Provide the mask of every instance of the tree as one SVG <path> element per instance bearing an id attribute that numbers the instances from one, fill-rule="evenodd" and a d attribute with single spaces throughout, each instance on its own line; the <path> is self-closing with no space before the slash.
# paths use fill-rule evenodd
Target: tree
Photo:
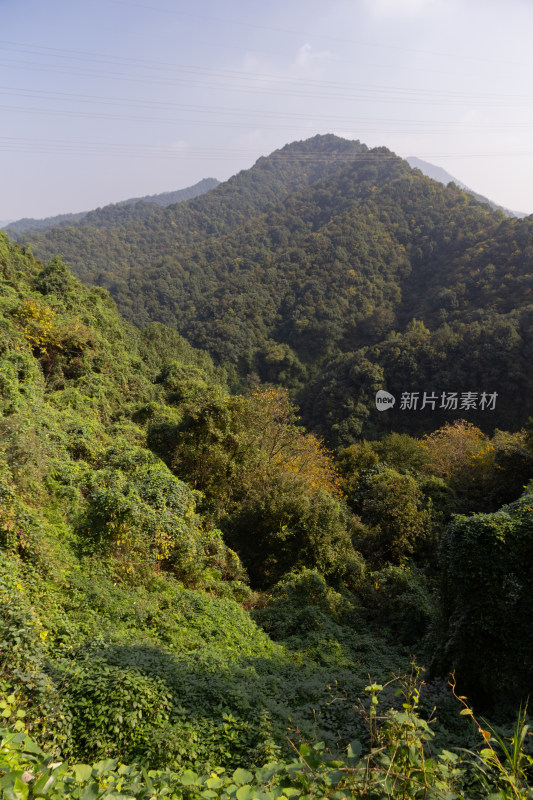
<path id="1" fill-rule="evenodd" d="M 176 473 L 205 494 L 207 505 L 216 519 L 231 513 L 248 493 L 257 491 L 279 477 L 287 476 L 305 491 L 324 490 L 339 496 L 339 480 L 332 457 L 317 437 L 306 433 L 297 423 L 296 411 L 289 400 L 287 391 L 279 388 L 254 389 L 248 396 L 232 396 L 209 391 L 196 403 L 188 406 L 177 429 L 171 464 Z"/>
<path id="2" fill-rule="evenodd" d="M 369 471 L 363 476 L 358 490 L 352 500 L 352 507 L 359 513 L 368 533 L 355 541 L 356 546 L 370 562 L 377 566 L 388 564 L 401 564 L 414 554 L 417 547 L 431 528 L 431 514 L 424 497 L 415 480 L 411 475 L 399 473 L 392 468 L 380 466 Z"/>
<path id="3" fill-rule="evenodd" d="M 225 524 L 230 546 L 238 552 L 248 572 L 252 585 L 265 589 L 279 581 L 284 574 L 305 567 L 316 570 L 331 579 L 357 583 L 361 574 L 361 560 L 352 547 L 349 530 L 350 523 L 348 508 L 323 489 L 305 490 L 294 477 L 278 475 L 267 484 L 250 492 L 241 504 L 239 509 Z"/>
<path id="4" fill-rule="evenodd" d="M 296 411 L 290 402 L 286 390 L 269 387 L 253 390 L 248 396 L 207 395 L 199 407 L 190 407 L 176 428 L 175 445 L 171 461 L 172 469 L 204 494 L 203 508 L 213 522 L 223 530 L 231 546 L 238 551 L 253 583 L 262 586 L 275 582 L 287 571 L 299 566 L 312 566 L 332 574 L 346 572 L 345 561 L 355 557 L 348 532 L 349 512 L 340 499 L 339 478 L 331 455 L 316 437 L 306 433 L 297 423 Z"/>
<path id="5" fill-rule="evenodd" d="M 488 438 L 481 430 L 465 420 L 458 420 L 453 423 L 448 423 L 438 430 L 422 439 L 428 455 L 428 471 L 438 476 L 449 479 L 471 480 L 475 459 L 486 453 L 489 446 Z"/>

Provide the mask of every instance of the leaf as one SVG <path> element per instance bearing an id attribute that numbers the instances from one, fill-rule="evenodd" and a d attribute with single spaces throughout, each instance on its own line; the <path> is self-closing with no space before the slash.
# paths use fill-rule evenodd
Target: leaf
<path id="1" fill-rule="evenodd" d="M 186 786 L 193 785 L 198 785 L 198 775 L 194 772 L 190 770 L 186 770 L 180 777 L 180 781 L 182 785 Z"/>
<path id="2" fill-rule="evenodd" d="M 353 740 L 348 746 L 347 750 L 347 754 L 348 758 L 353 759 L 359 759 L 362 749 L 362 744 L 357 740 Z"/>
<path id="3" fill-rule="evenodd" d="M 253 775 L 248 771 L 242 768 L 238 768 L 233 772 L 232 778 L 235 783 L 240 786 L 250 783 L 253 779 Z"/>
<path id="4" fill-rule="evenodd" d="M 45 797 L 48 793 L 50 789 L 54 786 L 57 780 L 57 776 L 49 773 L 45 773 L 32 786 L 32 793 L 34 797 Z"/>
<path id="5" fill-rule="evenodd" d="M 255 775 L 255 779 L 257 782 L 262 784 L 267 782 L 276 774 L 282 769 L 282 765 L 274 763 L 272 764 L 268 764 L 261 768 L 256 771 Z"/>
<path id="6" fill-rule="evenodd" d="M 7 786 L 3 789 L 2 796 L 2 800 L 26 800 L 29 793 L 29 786 L 23 782 L 19 776 L 17 775 L 12 782 L 11 786 Z"/>
<path id="7" fill-rule="evenodd" d="M 93 782 L 86 786 L 80 795 L 80 800 L 94 800 L 98 797 L 99 791 L 99 785 L 97 782 Z"/>
<path id="8" fill-rule="evenodd" d="M 210 789 L 218 789 L 222 787 L 224 783 L 224 782 L 221 778 L 217 777 L 210 777 L 205 781 L 205 785 Z"/>
<path id="9" fill-rule="evenodd" d="M 117 759 L 106 759 L 97 763 L 93 766 L 94 774 L 99 776 L 107 772 L 116 770 L 118 763 Z"/>
<path id="10" fill-rule="evenodd" d="M 251 800 L 255 797 L 255 793 L 253 788 L 249 785 L 244 785 L 237 790 L 236 795 L 237 800 Z"/>
<path id="11" fill-rule="evenodd" d="M 86 764 L 76 764 L 72 766 L 72 769 L 78 782 L 85 782 L 89 780 L 92 774 L 92 767 Z"/>
<path id="12" fill-rule="evenodd" d="M 346 777 L 346 773 L 341 770 L 331 770 L 333 771 L 328 771 L 324 777 L 324 781 L 327 786 L 333 786 L 338 784 L 342 780 Z"/>
<path id="13" fill-rule="evenodd" d="M 45 754 L 40 747 L 27 736 L 26 736 L 24 741 L 23 748 L 24 753 L 28 753 L 34 755 L 42 756 Z"/>

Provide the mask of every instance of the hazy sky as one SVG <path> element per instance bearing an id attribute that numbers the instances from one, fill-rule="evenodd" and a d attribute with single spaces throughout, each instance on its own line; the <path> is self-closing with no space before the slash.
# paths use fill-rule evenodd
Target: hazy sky
<path id="1" fill-rule="evenodd" d="M 125 198 L 182 188 L 208 176 L 223 180 L 288 142 L 330 132 L 374 146 L 384 145 L 404 157 L 412 155 L 437 164 L 480 193 L 511 209 L 533 214 L 533 1 L 529 0 L 229 0 L 91 0 L 0 0 L 0 220 L 86 210 Z"/>

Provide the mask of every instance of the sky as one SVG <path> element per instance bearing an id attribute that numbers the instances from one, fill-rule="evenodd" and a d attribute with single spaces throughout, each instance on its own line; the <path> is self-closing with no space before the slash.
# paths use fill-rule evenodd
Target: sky
<path id="1" fill-rule="evenodd" d="M 223 181 L 286 143 L 330 132 L 374 147 L 384 145 L 402 157 L 415 156 L 442 167 L 477 192 L 510 209 L 533 214 L 533 1 L 527 0 L 224 0 L 93 0 L 0 0 L 0 222 L 88 210 L 124 199 L 183 188 L 211 176 Z"/>

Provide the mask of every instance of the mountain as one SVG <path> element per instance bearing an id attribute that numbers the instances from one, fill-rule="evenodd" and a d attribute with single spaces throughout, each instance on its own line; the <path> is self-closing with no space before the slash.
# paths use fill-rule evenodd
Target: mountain
<path id="1" fill-rule="evenodd" d="M 475 197 L 481 202 L 488 203 L 493 209 L 502 211 L 507 215 L 505 216 L 522 218 L 528 215 L 521 212 L 512 211 L 501 206 L 475 192 L 467 186 L 455 178 L 444 169 L 416 157 L 408 157 L 406 160 L 413 169 L 418 169 L 425 175 L 447 186 L 451 182 Z"/>
<path id="2" fill-rule="evenodd" d="M 332 139 L 288 147 L 295 170 L 286 185 L 276 179 L 277 166 L 243 177 L 248 191 L 227 208 L 239 180 L 206 207 L 217 210 L 221 233 L 202 228 L 202 198 L 172 207 L 174 218 L 183 220 L 183 249 L 163 226 L 157 232 L 161 247 L 174 239 L 175 249 L 158 268 L 148 261 L 117 277 L 117 293 L 139 310 L 142 296 L 167 308 L 233 372 L 235 381 L 250 368 L 300 390 L 305 416 L 341 443 L 372 434 L 333 455 L 300 421 L 284 387 L 260 384 L 254 374 L 244 395 L 228 391 L 226 369 L 158 321 L 142 328 L 124 320 L 106 289 L 82 284 L 57 256 L 44 265 L 0 231 L 0 787 L 5 798 L 248 798 L 465 797 L 529 796 L 532 784 L 524 768 L 525 707 L 532 683 L 533 609 L 533 431 L 518 430 L 532 397 L 533 289 L 531 220 L 508 220 L 457 188 L 438 185 L 385 150 L 352 152 L 348 159 L 326 158 Z M 439 413 L 410 401 L 402 413 L 398 386 L 426 393 L 427 406 L 440 401 L 436 378 L 453 407 L 453 390 L 491 388 L 485 413 L 511 420 L 514 431 L 497 430 L 490 436 L 458 418 L 421 439 L 387 430 L 379 421 L 401 412 L 414 428 L 439 423 Z M 497 731 L 518 717 L 511 740 L 514 756 L 495 763 L 486 732 L 472 718 Z M 96 258 L 115 230 L 81 225 Z M 371 411 L 377 386 L 398 396 L 396 407 Z M 239 223 L 261 200 L 261 186 L 277 198 Z M 305 162 L 316 147 L 317 172 Z M 464 744 L 460 764 L 450 749 Z"/>
<path id="3" fill-rule="evenodd" d="M 470 191 L 468 187 L 459 181 L 444 169 L 416 157 L 409 157 L 405 159 L 413 169 L 419 169 L 424 175 L 445 185 L 451 182 L 456 184 L 460 188 L 466 191 Z"/>
<path id="4" fill-rule="evenodd" d="M 39 231 L 48 229 L 63 224 L 72 224 L 77 222 L 82 219 L 88 212 L 81 212 L 77 213 L 68 213 L 40 219 L 28 218 L 24 218 L 7 223 L 1 227 L 12 236 L 32 231 Z"/>
<path id="5" fill-rule="evenodd" d="M 113 209 L 123 206 L 131 206 L 141 204 L 139 207 L 145 214 L 150 213 L 153 209 L 150 204 L 154 204 L 163 207 L 188 200 L 201 195 L 216 187 L 220 182 L 213 178 L 207 178 L 190 187 L 184 189 L 136 198 L 131 198 L 105 207 L 92 212 L 83 212 L 58 215 L 41 219 L 24 218 L 19 220 L 0 223 L 0 229 L 6 230 L 12 237 L 29 232 L 44 231 L 57 226 L 74 224 L 89 216 L 93 220 L 99 216 L 104 219 Z"/>
<path id="6" fill-rule="evenodd" d="M 216 178 L 206 178 L 192 186 L 184 189 L 157 194 L 134 198 L 119 202 L 118 205 L 131 205 L 140 202 L 145 202 L 154 203 L 163 207 L 188 200 L 201 195 L 215 188 L 221 183 Z"/>
<path id="7" fill-rule="evenodd" d="M 328 135 L 284 146 L 202 197 L 161 209 L 134 220 L 115 206 L 105 219 L 96 211 L 77 224 L 25 237 L 38 256 L 45 259 L 59 252 L 86 283 L 108 287 L 125 317 L 142 327 L 154 320 L 170 325 L 226 368 L 234 389 L 256 378 L 288 387 L 301 405 L 305 421 L 335 446 L 392 429 L 418 434 L 463 415 L 486 430 L 523 424 L 533 412 L 533 390 L 527 365 L 531 355 L 533 218 L 509 219 L 456 186 L 445 186 L 423 175 L 385 148 L 368 149 L 365 145 Z M 442 402 L 442 393 L 498 394 L 498 405 L 489 412 L 474 403 L 467 409 Z M 406 413 L 399 400 L 404 392 L 423 393 L 440 393 L 437 408 L 426 403 L 413 414 Z M 374 395 L 382 387 L 398 396 L 398 403 L 385 414 L 375 410 Z"/>

